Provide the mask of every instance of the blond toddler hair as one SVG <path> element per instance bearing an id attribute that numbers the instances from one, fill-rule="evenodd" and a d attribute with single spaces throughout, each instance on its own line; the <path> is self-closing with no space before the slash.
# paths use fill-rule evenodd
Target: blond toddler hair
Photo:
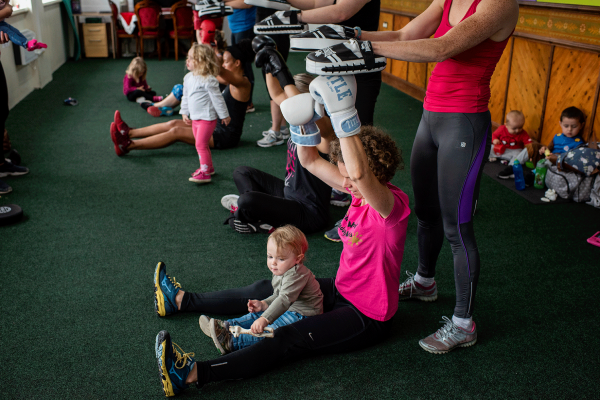
<path id="1" fill-rule="evenodd" d="M 209 46 L 202 44 L 194 43 L 192 47 L 192 58 L 194 62 L 194 68 L 192 72 L 194 75 L 207 76 L 211 75 L 216 76 L 220 73 L 220 67 L 215 52 Z"/>
<path id="2" fill-rule="evenodd" d="M 127 75 L 134 78 L 138 82 L 141 80 L 145 80 L 147 71 L 147 66 L 145 62 L 142 57 L 135 57 L 131 62 L 128 67 L 126 71 L 125 71 Z"/>
<path id="3" fill-rule="evenodd" d="M 278 250 L 283 250 L 289 247 L 296 257 L 302 255 L 303 260 L 308 249 L 308 243 L 306 238 L 302 231 L 291 225 L 285 225 L 272 232 L 268 239 L 270 240 L 274 240 Z"/>

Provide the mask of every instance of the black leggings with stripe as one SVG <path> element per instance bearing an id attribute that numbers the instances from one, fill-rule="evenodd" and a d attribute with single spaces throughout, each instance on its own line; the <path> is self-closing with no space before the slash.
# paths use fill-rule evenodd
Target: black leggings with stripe
<path id="1" fill-rule="evenodd" d="M 414 210 L 418 219 L 419 275 L 426 277 L 434 277 L 437 260 L 445 235 L 452 247 L 456 292 L 456 303 L 454 315 L 460 318 L 469 318 L 473 313 L 474 300 L 480 269 L 480 258 L 475 239 L 472 219 L 479 192 L 479 185 L 484 165 L 489 156 L 491 139 L 491 117 L 489 111 L 478 113 L 441 113 L 424 110 L 414 143 L 411 156 L 411 175 L 415 198 Z"/>

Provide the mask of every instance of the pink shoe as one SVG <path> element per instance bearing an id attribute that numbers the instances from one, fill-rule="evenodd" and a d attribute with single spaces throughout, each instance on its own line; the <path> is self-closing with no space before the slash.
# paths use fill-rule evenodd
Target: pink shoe
<path id="1" fill-rule="evenodd" d="M 159 102 L 163 100 L 163 96 L 153 96 L 153 102 Z"/>
<path id="2" fill-rule="evenodd" d="M 209 171 L 205 171 L 206 174 L 211 175 L 211 176 L 215 174 L 215 172 L 214 167 L 212 167 L 207 170 Z"/>
<path id="3" fill-rule="evenodd" d="M 151 115 L 154 117 L 159 117 L 161 116 L 161 112 L 159 108 L 155 106 L 149 106 L 146 111 Z"/>
<path id="4" fill-rule="evenodd" d="M 27 50 L 30 51 L 31 51 L 42 48 L 47 48 L 47 46 L 45 43 L 39 42 L 35 39 L 31 39 L 33 40 L 28 41 L 27 46 Z"/>
<path id="5" fill-rule="evenodd" d="M 130 128 L 129 127 L 122 119 L 119 111 L 117 110 L 114 115 L 114 121 L 116 125 L 119 132 L 124 135 L 128 136 Z"/>
<path id="6" fill-rule="evenodd" d="M 111 138 L 114 144 L 115 151 L 118 156 L 122 156 L 128 153 L 128 146 L 132 143 L 128 136 L 121 134 L 117 128 L 117 124 L 112 121 L 110 129 Z"/>
<path id="7" fill-rule="evenodd" d="M 204 172 L 200 170 L 200 168 L 199 167 L 192 175 L 189 179 L 189 181 L 199 183 L 206 183 L 211 182 L 211 179 L 210 174 Z"/>

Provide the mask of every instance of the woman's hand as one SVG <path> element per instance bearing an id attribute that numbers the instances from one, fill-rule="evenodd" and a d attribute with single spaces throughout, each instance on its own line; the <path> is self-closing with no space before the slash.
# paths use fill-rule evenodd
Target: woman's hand
<path id="1" fill-rule="evenodd" d="M 252 324 L 251 329 L 252 333 L 257 334 L 258 334 L 263 332 L 265 327 L 267 327 L 269 323 L 268 322 L 264 317 L 261 317 L 258 319 Z"/>
<path id="2" fill-rule="evenodd" d="M 221 122 L 223 125 L 228 126 L 231 121 L 231 117 L 227 117 L 227 118 L 222 119 Z"/>
<path id="3" fill-rule="evenodd" d="M 7 34 L 4 32 L 0 32 L 0 44 L 4 44 L 8 42 L 9 42 L 9 38 Z"/>
<path id="4" fill-rule="evenodd" d="M 248 311 L 251 313 L 257 313 L 266 310 L 262 301 L 256 300 L 249 300 L 248 303 Z"/>
<path id="5" fill-rule="evenodd" d="M 184 114 L 183 116 L 182 114 L 182 118 L 185 124 L 186 123 L 187 125 L 191 125 L 192 123 L 192 122 L 189 118 L 189 116 Z"/>

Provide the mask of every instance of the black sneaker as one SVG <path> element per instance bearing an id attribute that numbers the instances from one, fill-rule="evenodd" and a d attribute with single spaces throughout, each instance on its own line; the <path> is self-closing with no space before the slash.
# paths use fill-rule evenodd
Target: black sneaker
<path id="1" fill-rule="evenodd" d="M 254 26 L 254 33 L 258 35 L 263 34 L 273 35 L 274 34 L 298 34 L 305 30 L 306 26 L 305 24 L 299 23 L 297 16 L 298 12 L 297 10 L 291 10 L 289 11 L 279 11 L 261 21 Z"/>
<path id="2" fill-rule="evenodd" d="M 332 229 L 324 233 L 325 238 L 334 242 L 341 242 L 341 238 L 340 238 L 338 230 L 342 220 L 339 220 Z"/>
<path id="3" fill-rule="evenodd" d="M 0 195 L 5 194 L 12 192 L 12 188 L 7 184 L 4 182 L 0 180 Z"/>
<path id="4" fill-rule="evenodd" d="M 285 11 L 290 10 L 291 6 L 287 1 L 283 0 L 244 0 L 244 3 L 247 4 L 260 7 L 268 8 L 272 9 Z"/>
<path id="5" fill-rule="evenodd" d="M 507 166 L 507 167 L 503 169 L 500 173 L 497 174 L 497 177 L 501 179 L 514 179 L 514 175 L 512 166 Z"/>
<path id="6" fill-rule="evenodd" d="M 0 165 L 0 177 L 25 175 L 25 174 L 29 173 L 29 169 L 25 167 L 15 165 L 9 161 L 4 160 L 4 164 Z"/>
<path id="7" fill-rule="evenodd" d="M 314 30 L 305 32 L 290 37 L 290 49 L 297 51 L 316 51 L 345 42 L 355 37 L 355 32 L 353 28 L 340 25 L 330 24 L 323 25 Z"/>
<path id="8" fill-rule="evenodd" d="M 386 68 L 387 61 L 385 57 L 379 56 L 374 54 L 370 42 L 353 39 L 346 42 L 329 47 L 323 49 L 315 52 L 309 53 L 306 59 L 306 72 L 319 75 L 349 75 L 381 71 Z"/>

